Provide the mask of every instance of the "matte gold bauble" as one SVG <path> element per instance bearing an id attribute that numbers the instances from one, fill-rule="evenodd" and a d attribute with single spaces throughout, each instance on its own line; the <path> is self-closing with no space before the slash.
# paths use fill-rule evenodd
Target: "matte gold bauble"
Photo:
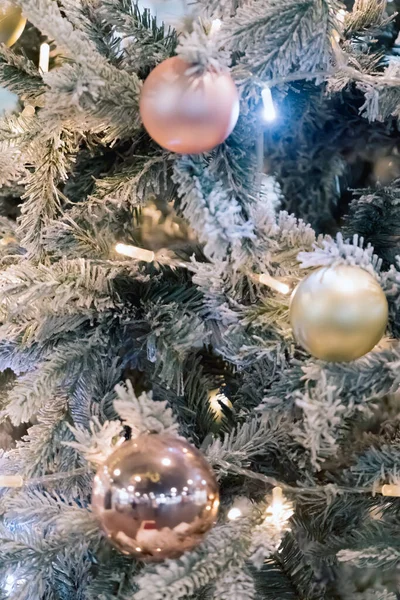
<path id="1" fill-rule="evenodd" d="M 124 444 L 111 455 L 95 476 L 92 497 L 92 506 L 110 540 L 122 553 L 133 555 L 142 560 L 157 561 L 167 558 L 175 558 L 199 544 L 208 530 L 213 526 L 218 511 L 219 501 L 218 485 L 211 468 L 201 453 L 185 441 L 163 434 L 142 435 Z"/>
<path id="2" fill-rule="evenodd" d="M 21 35 L 24 29 L 27 20 L 22 15 L 22 10 L 7 0 L 0 0 L 0 42 L 5 44 L 8 46 L 12 46 L 18 39 Z"/>
<path id="3" fill-rule="evenodd" d="M 341 265 L 321 268 L 308 275 L 298 286 L 292 296 L 290 307 L 290 318 L 294 335 L 298 343 L 315 357 L 328 361 L 347 362 L 358 358 L 366 354 L 379 342 L 385 331 L 388 319 L 388 305 L 385 295 L 377 281 L 365 270 L 356 266 Z"/>
<path id="4" fill-rule="evenodd" d="M 140 111 L 144 126 L 151 137 L 161 146 L 171 151 L 186 154 L 196 154 L 209 151 L 224 141 L 234 129 L 239 115 L 239 98 L 237 88 L 229 73 L 219 73 L 207 71 L 201 74 L 190 74 L 192 66 L 179 57 L 173 57 L 162 62 L 150 74 L 144 84 L 140 101 Z"/>

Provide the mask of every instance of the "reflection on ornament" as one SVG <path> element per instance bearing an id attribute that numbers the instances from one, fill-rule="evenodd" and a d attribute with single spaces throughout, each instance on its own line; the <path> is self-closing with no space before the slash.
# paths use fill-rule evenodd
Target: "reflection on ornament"
<path id="1" fill-rule="evenodd" d="M 341 265 L 333 267 L 324 267 L 313 272 L 302 281 L 293 293 L 290 306 L 290 318 L 295 338 L 314 357 L 329 361 L 352 361 L 366 354 L 379 342 L 386 329 L 388 317 L 388 306 L 386 298 L 378 282 L 365 270 L 355 266 Z"/>
<path id="2" fill-rule="evenodd" d="M 150 73 L 143 86 L 140 102 L 140 111 L 144 126 L 152 138 L 161 146 L 173 152 L 188 154 L 196 154 L 209 151 L 223 142 L 234 129 L 239 115 L 239 95 L 234 82 L 229 73 L 219 73 L 207 71 L 200 74 L 191 72 L 191 65 L 178 57 L 173 57 L 162 62 Z"/>
<path id="3" fill-rule="evenodd" d="M 191 549 L 201 542 L 206 532 L 212 527 L 217 514 L 219 503 L 218 485 L 212 470 L 201 453 L 183 440 L 161 434 L 150 434 L 141 436 L 124 444 L 112 454 L 98 471 L 94 480 L 92 499 L 92 506 L 110 540 L 125 554 L 132 554 L 143 560 L 159 560 L 178 557 L 184 552 Z"/>
<path id="4" fill-rule="evenodd" d="M 18 39 L 21 35 L 24 29 L 27 20 L 22 16 L 22 12 L 20 8 L 14 5 L 9 0 L 0 0 L 0 42 L 4 43 L 8 46 L 12 46 Z"/>

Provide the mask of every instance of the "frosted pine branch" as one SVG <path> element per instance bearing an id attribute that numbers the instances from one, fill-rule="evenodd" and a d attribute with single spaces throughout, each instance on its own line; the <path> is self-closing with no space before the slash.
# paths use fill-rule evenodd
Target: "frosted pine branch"
<path id="1" fill-rule="evenodd" d="M 115 449 L 116 444 L 123 440 L 123 428 L 120 422 L 116 421 L 106 422 L 102 425 L 97 418 L 93 417 L 88 430 L 78 426 L 75 427 L 71 426 L 69 427 L 76 441 L 65 442 L 65 444 L 77 450 L 83 456 L 86 461 L 95 465 L 102 464 Z"/>
<path id="2" fill-rule="evenodd" d="M 195 551 L 185 554 L 178 560 L 168 561 L 164 564 L 155 567 L 153 572 L 144 572 L 137 580 L 140 590 L 134 595 L 134 600 L 148 600 L 149 596 L 154 600 L 176 600 L 192 595 L 195 591 L 222 576 L 232 568 L 236 570 L 243 566 L 249 554 L 251 540 L 250 531 L 250 525 L 247 519 L 241 519 L 240 521 L 217 527 L 211 532 L 205 542 Z"/>
<path id="3" fill-rule="evenodd" d="M 255 586 L 253 578 L 247 571 L 246 569 L 239 569 L 234 567 L 226 572 L 223 576 L 218 579 L 214 588 L 213 594 L 213 600 L 253 600 L 257 599 Z"/>
<path id="4" fill-rule="evenodd" d="M 332 52 L 331 37 L 334 30 L 340 28 L 335 18 L 341 4 L 335 0 L 322 0 L 318 2 L 311 0 L 286 0 L 278 2 L 269 0 L 255 0 L 242 6 L 224 28 L 225 40 L 232 51 L 242 51 L 245 55 L 243 61 L 257 76 L 265 80 L 284 77 L 294 70 L 311 74 L 326 69 L 330 62 Z"/>
<path id="5" fill-rule="evenodd" d="M 195 21 L 191 32 L 181 37 L 179 45 L 177 48 L 177 54 L 192 66 L 189 72 L 196 73 L 208 69 L 215 71 L 225 70 L 230 60 L 229 53 L 221 49 L 220 32 L 210 33 L 211 23 L 207 25 L 200 21 Z"/>
<path id="6" fill-rule="evenodd" d="M 178 425 L 173 414 L 172 410 L 168 405 L 166 401 L 153 401 L 151 393 L 144 392 L 137 397 L 134 391 L 131 382 L 127 381 L 125 386 L 121 385 L 116 386 L 116 391 L 118 398 L 114 402 L 114 406 L 116 411 L 124 423 L 131 428 L 133 437 L 146 433 L 166 433 L 172 435 L 177 435 L 178 431 Z"/>
<path id="7" fill-rule="evenodd" d="M 363 248 L 363 239 L 355 235 L 352 240 L 344 240 L 341 234 L 339 233 L 335 242 L 330 236 L 326 236 L 320 243 L 315 244 L 313 252 L 300 252 L 298 258 L 303 268 L 341 264 L 357 265 L 367 270 L 376 277 L 380 270 L 382 261 L 374 254 L 374 249 L 368 245 L 367 248 Z"/>

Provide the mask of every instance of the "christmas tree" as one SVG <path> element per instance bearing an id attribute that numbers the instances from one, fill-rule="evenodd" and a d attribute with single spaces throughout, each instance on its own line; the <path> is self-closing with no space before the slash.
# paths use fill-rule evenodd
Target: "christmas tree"
<path id="1" fill-rule="evenodd" d="M 200 0 L 197 4 L 109 0 L 0 0 L 0 84 L 18 96 L 16 107 L 0 119 L 0 415 L 0 598 L 18 600 L 395 600 L 400 597 L 400 421 L 399 386 L 400 344 L 400 164 L 398 122 L 400 114 L 400 1 L 360 0 Z"/>

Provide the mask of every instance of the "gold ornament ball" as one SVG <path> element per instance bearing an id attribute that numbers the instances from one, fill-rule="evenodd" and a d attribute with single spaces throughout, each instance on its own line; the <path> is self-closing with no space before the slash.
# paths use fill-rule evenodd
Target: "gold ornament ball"
<path id="1" fill-rule="evenodd" d="M 5 44 L 8 46 L 12 46 L 18 39 L 21 35 L 24 29 L 27 20 L 22 16 L 22 12 L 20 8 L 15 6 L 10 2 L 6 0 L 0 0 L 0 42 Z"/>
<path id="2" fill-rule="evenodd" d="M 234 129 L 239 115 L 239 95 L 235 84 L 229 73 L 220 73 L 207 71 L 203 73 L 190 73 L 192 66 L 179 57 L 172 57 L 162 62 L 150 73 L 143 86 L 140 102 L 140 112 L 144 126 L 151 137 L 161 146 L 173 152 L 187 154 L 196 154 L 209 151 L 224 141 Z"/>
<path id="3" fill-rule="evenodd" d="M 158 561 L 168 558 L 175 558 L 198 545 L 215 522 L 219 504 L 218 484 L 211 468 L 201 453 L 185 441 L 163 434 L 148 434 L 125 443 L 111 455 L 95 476 L 92 497 L 92 507 L 112 543 L 124 554 L 134 555 L 141 560 Z"/>
<path id="4" fill-rule="evenodd" d="M 379 342 L 385 331 L 388 319 L 388 305 L 386 297 L 377 281 L 365 270 L 356 266 L 341 265 L 337 266 L 320 268 L 310 274 L 298 285 L 293 294 L 290 305 L 290 318 L 294 336 L 298 343 L 316 358 L 334 362 L 346 362 L 354 360 L 366 354 Z"/>

